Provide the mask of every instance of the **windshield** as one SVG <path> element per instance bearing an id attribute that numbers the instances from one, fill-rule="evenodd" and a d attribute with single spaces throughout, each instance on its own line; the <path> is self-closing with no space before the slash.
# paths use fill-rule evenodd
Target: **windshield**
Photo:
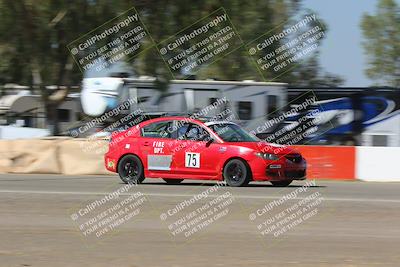
<path id="1" fill-rule="evenodd" d="M 209 125 L 209 129 L 210 127 L 223 141 L 230 142 L 256 142 L 260 141 L 258 138 L 250 134 L 243 129 L 239 126 L 235 124 L 227 123 L 223 123 L 221 124 L 215 124 Z"/>

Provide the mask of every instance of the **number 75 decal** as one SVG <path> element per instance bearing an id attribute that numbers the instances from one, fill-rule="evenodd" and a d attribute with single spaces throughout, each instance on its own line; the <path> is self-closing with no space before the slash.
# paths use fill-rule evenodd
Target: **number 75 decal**
<path id="1" fill-rule="evenodd" d="M 192 168 L 200 168 L 200 153 L 196 153 L 186 152 L 185 155 L 185 167 Z"/>

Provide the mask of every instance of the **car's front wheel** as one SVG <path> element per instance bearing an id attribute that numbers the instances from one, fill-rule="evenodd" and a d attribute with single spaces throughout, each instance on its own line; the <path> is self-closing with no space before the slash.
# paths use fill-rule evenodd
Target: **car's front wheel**
<path id="1" fill-rule="evenodd" d="M 180 184 L 184 179 L 162 179 L 168 184 L 173 184 L 177 185 L 175 184 Z"/>
<path id="2" fill-rule="evenodd" d="M 238 187 L 246 185 L 250 182 L 251 178 L 251 172 L 245 163 L 245 162 L 239 159 L 232 159 L 226 164 L 223 170 L 223 175 L 224 179 L 229 186 Z"/>
<path id="3" fill-rule="evenodd" d="M 282 181 L 271 181 L 271 184 L 276 187 L 286 187 L 290 185 L 292 181 L 293 180 L 286 180 Z"/>
<path id="4" fill-rule="evenodd" d="M 118 173 L 120 177 L 123 182 L 129 184 L 127 183 L 137 184 L 141 183 L 145 179 L 144 174 L 144 170 L 143 165 L 141 161 L 137 156 L 133 155 L 126 155 L 119 161 L 118 166 Z"/>

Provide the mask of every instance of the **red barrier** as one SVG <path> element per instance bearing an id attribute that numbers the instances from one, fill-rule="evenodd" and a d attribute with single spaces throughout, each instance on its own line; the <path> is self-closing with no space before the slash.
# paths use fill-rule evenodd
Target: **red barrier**
<path id="1" fill-rule="evenodd" d="M 292 146 L 298 150 L 299 150 L 307 161 L 307 177 L 310 179 L 324 179 L 347 180 L 355 180 L 355 155 L 356 151 L 355 147 L 347 146 Z"/>

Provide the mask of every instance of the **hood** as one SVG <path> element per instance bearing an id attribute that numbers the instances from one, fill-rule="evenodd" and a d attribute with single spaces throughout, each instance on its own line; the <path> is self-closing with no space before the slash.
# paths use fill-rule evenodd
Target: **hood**
<path id="1" fill-rule="evenodd" d="M 268 143 L 264 141 L 259 141 L 261 142 L 232 142 L 231 144 L 252 149 L 257 151 L 259 152 L 275 154 L 280 155 L 284 155 L 294 153 L 298 153 L 295 149 L 285 145 L 281 145 L 272 143 Z"/>

